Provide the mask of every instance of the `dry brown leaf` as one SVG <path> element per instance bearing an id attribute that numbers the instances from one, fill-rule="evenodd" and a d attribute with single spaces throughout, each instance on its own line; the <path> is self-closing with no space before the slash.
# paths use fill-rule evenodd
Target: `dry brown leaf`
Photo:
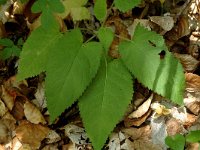
<path id="1" fill-rule="evenodd" d="M 109 148 L 111 150 L 119 150 L 123 149 L 127 150 L 131 149 L 131 144 L 130 144 L 131 142 L 125 134 L 120 131 L 121 132 L 116 133 L 112 133 L 110 137 L 109 144 L 108 142 L 107 148 Z"/>
<path id="2" fill-rule="evenodd" d="M 30 121 L 32 123 L 36 124 L 43 123 L 41 124 L 46 124 L 46 122 L 43 116 L 39 110 L 35 105 L 28 101 L 26 101 L 24 105 L 24 112 L 25 116 L 29 122 Z"/>
<path id="3" fill-rule="evenodd" d="M 195 102 L 187 103 L 186 106 L 193 114 L 198 115 L 200 114 L 200 101 L 193 101 Z"/>
<path id="4" fill-rule="evenodd" d="M 135 19 L 132 25 L 130 25 L 127 29 L 130 36 L 133 37 L 135 30 L 136 26 L 139 24 L 140 24 L 146 28 L 150 30 L 151 30 L 150 23 L 151 22 L 147 19 Z"/>
<path id="5" fill-rule="evenodd" d="M 151 109 L 149 109 L 143 116 L 139 118 L 135 118 L 131 119 L 127 117 L 124 119 L 124 123 L 125 127 L 138 126 L 139 126 L 146 121 L 146 120 L 151 113 Z"/>
<path id="6" fill-rule="evenodd" d="M 5 89 L 3 85 L 2 86 L 2 99 L 9 110 L 11 111 L 14 105 L 14 103 L 16 96 L 16 92 L 12 90 Z"/>
<path id="7" fill-rule="evenodd" d="M 189 143 L 187 146 L 186 150 L 199 150 L 200 146 L 200 144 L 198 143 Z"/>
<path id="8" fill-rule="evenodd" d="M 169 16 L 152 16 L 151 15 L 150 20 L 160 26 L 160 27 L 166 31 L 170 31 L 172 29 L 174 25 L 174 21 L 173 17 Z"/>
<path id="9" fill-rule="evenodd" d="M 186 90 L 189 92 L 199 92 L 200 94 L 200 76 L 197 75 L 192 73 L 187 73 L 185 74 L 186 84 Z"/>
<path id="10" fill-rule="evenodd" d="M 15 118 L 11 115 L 9 111 L 7 112 L 6 113 L 2 118 L 4 120 L 10 120 L 14 123 L 16 123 L 16 122 Z"/>
<path id="11" fill-rule="evenodd" d="M 194 72 L 197 68 L 199 65 L 199 61 L 195 59 L 195 58 L 190 55 L 186 54 L 182 54 L 174 53 L 174 56 L 179 59 L 184 68 L 185 71 L 188 72 Z"/>
<path id="12" fill-rule="evenodd" d="M 25 115 L 24 114 L 24 103 L 26 99 L 25 97 L 17 97 L 15 101 L 13 109 L 12 109 L 11 113 L 14 117 L 16 120 L 22 120 L 23 119 Z"/>
<path id="13" fill-rule="evenodd" d="M 0 144 L 7 144 L 5 143 L 9 142 L 10 139 L 11 141 L 11 137 L 9 133 L 9 129 L 8 128 L 2 120 L 0 120 Z"/>
<path id="14" fill-rule="evenodd" d="M 50 145 L 46 145 L 46 146 L 41 149 L 43 150 L 60 150 L 58 148 L 58 144 L 48 144 Z M 68 150 L 68 149 L 67 148 L 67 150 Z"/>
<path id="15" fill-rule="evenodd" d="M 111 57 L 114 58 L 119 58 L 120 56 L 119 51 L 118 53 L 118 48 L 119 42 L 120 42 L 125 39 L 130 39 L 130 35 L 129 34 L 126 26 L 123 22 L 119 16 L 113 16 L 109 18 L 106 22 L 106 26 L 113 26 L 113 27 L 115 30 L 115 34 L 119 35 L 117 36 L 119 37 L 115 37 L 110 47 L 109 52 L 108 52 Z"/>
<path id="16" fill-rule="evenodd" d="M 49 144 L 57 142 L 60 140 L 61 140 L 61 139 L 60 135 L 53 130 L 50 130 L 46 138 L 46 143 Z"/>
<path id="17" fill-rule="evenodd" d="M 187 118 L 183 125 L 183 126 L 187 129 L 196 123 L 197 119 L 198 121 L 198 116 L 196 116 L 192 114 L 187 113 Z"/>
<path id="18" fill-rule="evenodd" d="M 133 103 L 135 107 L 139 107 L 145 100 L 145 96 L 143 95 L 139 92 L 135 92 L 134 97 L 134 99 Z"/>
<path id="19" fill-rule="evenodd" d="M 135 150 L 163 150 L 161 149 L 163 148 L 158 145 L 153 144 L 151 141 L 143 140 L 144 139 L 140 139 L 138 140 L 134 140 L 131 145 L 132 145 L 132 149 Z"/>
<path id="20" fill-rule="evenodd" d="M 149 139 L 151 133 L 151 129 L 149 125 L 146 125 L 146 126 L 138 128 L 132 128 L 134 127 L 128 128 L 126 128 L 122 129 L 122 133 L 124 133 L 129 136 L 132 137 L 130 138 L 134 140 L 137 139 Z"/>
<path id="21" fill-rule="evenodd" d="M 40 83 L 39 82 L 36 93 L 34 95 L 36 99 L 37 103 L 37 105 L 40 109 L 41 110 L 47 107 L 45 95 L 45 91 L 44 82 Z"/>
<path id="22" fill-rule="evenodd" d="M 66 136 L 69 137 L 69 138 L 72 142 L 76 144 L 80 145 L 84 144 L 82 145 L 87 145 L 88 143 L 88 138 L 86 134 L 85 129 L 72 124 L 68 124 L 66 125 L 62 128 L 60 129 L 64 129 L 65 133 Z"/>
<path id="23" fill-rule="evenodd" d="M 131 113 L 131 114 L 127 117 L 131 119 L 134 118 L 138 118 L 144 115 L 149 109 L 151 102 L 153 98 L 153 93 L 142 105 L 138 107 L 138 109 Z"/>
<path id="24" fill-rule="evenodd" d="M 181 122 L 174 118 L 172 118 L 166 121 L 166 129 L 169 136 L 172 136 L 178 133 L 180 133 L 184 130 L 183 129 Z"/>
<path id="25" fill-rule="evenodd" d="M 13 135 L 13 132 L 15 128 L 15 121 L 7 119 L 0 119 L 0 144 L 4 144 L 8 143 L 11 139 Z"/>
<path id="26" fill-rule="evenodd" d="M 189 35 L 190 31 L 190 25 L 188 20 L 188 16 L 184 15 L 180 16 L 180 17 L 177 24 L 173 29 L 169 31 L 165 34 L 167 42 L 168 45 L 171 46 L 179 39 L 187 35 Z"/>
<path id="27" fill-rule="evenodd" d="M 44 126 L 40 125 L 33 124 L 27 121 L 22 121 L 20 125 L 18 127 L 17 125 L 16 131 L 16 135 L 18 139 L 23 143 L 21 144 L 29 144 L 32 149 L 38 149 L 40 146 L 42 140 L 46 137 L 49 132 L 49 128 Z"/>
<path id="28" fill-rule="evenodd" d="M 5 115 L 8 110 L 6 106 L 5 108 L 5 105 L 1 99 L 0 100 L 0 118 L 4 117 L 2 116 Z"/>

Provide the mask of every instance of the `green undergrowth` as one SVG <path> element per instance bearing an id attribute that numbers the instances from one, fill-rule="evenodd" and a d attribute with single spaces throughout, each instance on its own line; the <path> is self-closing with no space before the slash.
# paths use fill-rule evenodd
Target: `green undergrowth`
<path id="1" fill-rule="evenodd" d="M 163 37 L 152 31 L 150 31 L 140 25 L 136 27 L 133 40 L 125 39 L 119 44 L 119 50 L 121 57 L 117 59 L 110 58 L 107 53 L 115 35 L 112 29 L 102 25 L 106 18 L 107 12 L 106 0 L 96 0 L 94 6 L 94 13 L 97 19 L 102 23 L 98 31 L 94 31 L 97 40 L 90 40 L 84 43 L 84 35 L 79 28 L 75 28 L 63 33 L 59 31 L 59 24 L 55 18 L 55 14 L 71 14 L 74 21 L 84 19 L 88 17 L 85 5 L 88 0 L 80 0 L 79 4 L 72 2 L 74 1 L 67 0 L 63 3 L 58 0 L 37 0 L 32 7 L 32 12 L 41 12 L 41 26 L 32 31 L 30 35 L 24 44 L 20 55 L 17 79 L 21 80 L 38 75 L 42 72 L 46 72 L 45 87 L 47 101 L 47 105 L 50 116 L 51 123 L 66 109 L 70 107 L 77 100 L 81 116 L 87 133 L 95 150 L 100 150 L 104 145 L 107 138 L 118 122 L 122 119 L 127 107 L 131 102 L 134 91 L 134 80 L 136 79 L 148 88 L 161 95 L 171 100 L 175 103 L 182 105 L 183 101 L 183 92 L 185 82 L 183 68 L 179 62 L 168 50 L 165 44 Z M 138 0 L 130 2 L 122 0 L 114 0 L 114 6 L 122 12 L 126 12 L 139 4 Z M 82 11 L 78 17 L 72 15 Z M 160 53 L 165 53 L 161 59 Z"/>
<path id="2" fill-rule="evenodd" d="M 188 143 L 199 143 L 200 145 L 200 130 L 194 130 L 196 131 L 191 131 L 186 135 L 185 136 L 181 134 L 177 134 L 173 136 L 170 136 L 166 137 L 165 142 L 169 147 L 170 149 L 175 150 L 184 150 L 184 148 L 187 142 Z M 199 148 L 200 150 L 200 147 Z"/>

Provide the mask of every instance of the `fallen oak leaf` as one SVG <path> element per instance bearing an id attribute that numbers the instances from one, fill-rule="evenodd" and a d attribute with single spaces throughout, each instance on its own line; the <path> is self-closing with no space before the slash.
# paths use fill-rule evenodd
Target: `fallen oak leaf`
<path id="1" fill-rule="evenodd" d="M 25 116 L 29 122 L 30 121 L 32 123 L 36 124 L 43 123 L 41 124 L 46 124 L 46 121 L 43 116 L 39 110 L 35 105 L 28 101 L 26 101 L 24 105 L 24 112 Z"/>
<path id="2" fill-rule="evenodd" d="M 17 138 L 21 141 L 22 144 L 28 144 L 30 145 L 32 149 L 38 149 L 40 146 L 42 140 L 46 137 L 49 132 L 49 128 L 38 124 L 33 124 L 27 121 L 22 121 L 19 126 L 17 126 L 16 130 L 16 134 Z"/>
<path id="3" fill-rule="evenodd" d="M 153 98 L 153 94 L 140 106 L 139 106 L 137 110 L 131 113 L 131 114 L 127 117 L 131 119 L 132 118 L 138 118 L 144 115 L 149 109 L 151 102 Z"/>

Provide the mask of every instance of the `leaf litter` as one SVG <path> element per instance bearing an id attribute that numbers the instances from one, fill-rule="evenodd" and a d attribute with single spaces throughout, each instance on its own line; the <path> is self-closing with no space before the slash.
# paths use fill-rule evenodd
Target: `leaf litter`
<path id="1" fill-rule="evenodd" d="M 113 29 L 117 35 L 113 40 L 109 52 L 112 57 L 119 58 L 118 47 L 121 37 L 130 38 L 134 32 L 137 23 L 144 24 L 145 27 L 163 35 L 170 50 L 181 62 L 185 71 L 186 84 L 184 100 L 184 106 L 180 107 L 170 102 L 166 99 L 153 93 L 148 89 L 145 88 L 137 82 L 135 89 L 134 98 L 131 104 L 131 109 L 124 117 L 111 134 L 104 148 L 113 150 L 128 149 L 151 150 L 168 149 L 163 140 L 167 135 L 184 134 L 194 130 L 200 130 L 200 82 L 199 63 L 200 59 L 199 55 L 200 37 L 198 13 L 199 15 L 199 1 L 186 2 L 180 6 L 177 4 L 173 5 L 167 0 L 164 3 L 161 9 L 165 10 L 166 14 L 162 14 L 155 9 L 159 2 L 155 0 L 148 3 L 141 4 L 137 8 L 143 11 L 138 14 L 134 14 L 135 9 L 129 14 L 122 13 L 114 8 L 110 13 L 105 24 Z M 0 118 L 0 149 L 66 149 L 92 149 L 91 143 L 88 138 L 83 126 L 82 122 L 77 111 L 76 103 L 62 114 L 53 125 L 49 125 L 49 114 L 47 113 L 46 100 L 44 93 L 43 78 L 35 77 L 21 83 L 16 83 L 15 78 L 15 71 L 11 73 L 10 70 L 15 70 L 16 59 L 12 65 L 12 57 L 8 63 L 2 62 L 0 70 L 2 75 L 1 80 Z M 21 9 L 16 9 L 17 2 L 8 1 L 1 9 L 0 16 L 3 23 L 0 26 L 1 33 L 8 32 L 4 28 L 10 28 L 5 22 L 19 22 L 15 14 L 25 14 L 29 21 L 27 24 L 32 32 L 34 27 L 30 27 L 30 23 L 39 26 L 38 19 L 39 15 L 34 14 L 26 10 L 30 9 L 30 3 L 23 5 Z M 64 0 L 65 7 L 69 7 L 66 12 L 62 16 L 66 22 L 65 27 L 70 25 L 70 19 L 77 21 L 83 19 L 92 19 L 88 16 L 89 10 L 87 7 L 91 2 L 82 1 L 77 6 L 71 2 L 70 6 L 67 6 L 68 0 Z M 200 148 L 197 143 L 185 145 L 187 149 L 193 150 Z M 77 18 L 76 13 L 84 11 L 82 18 Z M 9 6 L 14 11 L 5 14 L 3 14 L 4 10 L 8 11 Z M 12 30 L 12 34 L 20 34 Z M 0 34 L 1 38 L 6 36 L 4 34 Z M 14 19 L 11 19 L 11 15 L 15 15 Z M 16 36 L 25 36 L 25 33 Z M 70 115 L 65 115 L 70 111 Z"/>

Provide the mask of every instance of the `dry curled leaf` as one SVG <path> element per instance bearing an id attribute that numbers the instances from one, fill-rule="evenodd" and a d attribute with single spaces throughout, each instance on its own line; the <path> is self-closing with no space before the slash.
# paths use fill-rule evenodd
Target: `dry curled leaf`
<path id="1" fill-rule="evenodd" d="M 14 117 L 16 120 L 22 120 L 23 119 L 25 115 L 24 114 L 24 103 L 26 99 L 25 97 L 19 96 L 21 97 L 18 96 L 15 101 L 14 106 L 11 112 L 11 113 Z"/>
<path id="2" fill-rule="evenodd" d="M 167 40 L 167 44 L 170 46 L 171 46 L 179 39 L 187 35 L 189 35 L 190 31 L 190 25 L 188 20 L 188 16 L 184 15 L 182 15 L 178 20 L 177 24 L 172 30 L 168 31 L 165 35 Z"/>
<path id="3" fill-rule="evenodd" d="M 43 116 L 39 110 L 35 105 L 28 101 L 26 101 L 24 105 L 24 112 L 25 116 L 29 122 L 30 121 L 32 123 L 36 124 L 43 123 L 41 124 L 46 124 L 46 122 Z"/>
<path id="4" fill-rule="evenodd" d="M 131 119 L 132 118 L 138 118 L 144 115 L 149 109 L 151 102 L 153 98 L 153 93 L 142 105 L 138 107 L 138 109 L 131 113 L 131 114 L 127 117 Z"/>
<path id="5" fill-rule="evenodd" d="M 16 92 L 12 90 L 5 89 L 3 85 L 2 86 L 2 99 L 5 104 L 10 111 L 11 111 L 14 105 L 14 103 L 16 96 Z"/>
<path id="6" fill-rule="evenodd" d="M 186 84 L 186 90 L 189 92 L 196 92 L 200 93 L 200 76 L 197 75 L 192 73 L 187 73 L 185 74 Z"/>
<path id="7" fill-rule="evenodd" d="M 173 27 L 174 25 L 174 21 L 173 17 L 169 16 L 152 16 L 150 17 L 149 17 L 151 21 L 155 23 L 160 26 L 160 27 L 166 31 L 170 31 Z"/>
<path id="8" fill-rule="evenodd" d="M 151 113 L 151 109 L 149 109 L 144 115 L 138 118 L 135 118 L 131 119 L 127 117 L 124 119 L 124 123 L 125 127 L 138 126 L 139 126 L 143 123 L 144 123 Z"/>
<path id="9" fill-rule="evenodd" d="M 190 110 L 190 112 L 191 112 L 196 115 L 198 115 L 200 112 L 200 101 L 199 97 L 194 96 L 194 94 L 188 93 L 186 93 L 186 95 L 184 99 L 184 106 L 185 104 L 186 108 Z"/>
<path id="10" fill-rule="evenodd" d="M 33 124 L 31 123 L 26 121 L 22 121 L 20 125 L 18 127 L 17 125 L 16 131 L 16 135 L 18 139 L 23 143 L 21 144 L 28 144 L 30 145 L 32 149 L 38 149 L 40 146 L 42 140 L 46 137 L 49 132 L 49 128 L 47 127 L 41 126 L 43 125 Z"/>
<path id="11" fill-rule="evenodd" d="M 194 72 L 197 68 L 199 65 L 199 61 L 195 59 L 195 58 L 190 55 L 186 54 L 180 54 L 176 53 L 174 54 L 176 58 L 178 58 L 183 66 L 184 70 L 187 72 Z"/>

